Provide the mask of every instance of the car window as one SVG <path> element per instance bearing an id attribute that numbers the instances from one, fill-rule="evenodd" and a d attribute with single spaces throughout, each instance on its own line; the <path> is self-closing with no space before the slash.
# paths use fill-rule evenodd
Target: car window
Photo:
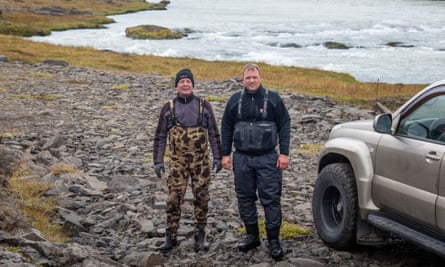
<path id="1" fill-rule="evenodd" d="M 428 100 L 424 103 L 416 107 L 414 111 L 410 112 L 407 116 L 402 119 L 397 130 L 397 134 L 413 138 L 429 140 L 431 141 L 445 143 L 445 95 L 438 95 Z"/>

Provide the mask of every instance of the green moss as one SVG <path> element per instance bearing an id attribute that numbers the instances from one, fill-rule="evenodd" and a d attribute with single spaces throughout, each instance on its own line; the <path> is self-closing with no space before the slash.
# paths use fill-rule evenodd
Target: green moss
<path id="1" fill-rule="evenodd" d="M 207 101 L 220 102 L 226 102 L 227 98 L 224 96 L 208 95 L 207 97 L 206 95 L 206 99 Z"/>
<path id="2" fill-rule="evenodd" d="M 185 36 L 185 34 L 178 32 L 174 32 L 171 30 L 167 28 L 159 26 L 153 25 L 141 25 L 139 26 L 138 26 L 126 28 L 126 36 L 135 39 L 153 39 L 157 40 L 166 39 L 179 39 Z"/>
<path id="3" fill-rule="evenodd" d="M 290 223 L 283 221 L 280 228 L 280 237 L 284 239 L 288 239 L 294 237 L 302 235 L 305 235 L 309 233 L 309 231 L 301 226 L 296 224 Z M 265 227 L 265 223 L 264 220 L 259 220 L 258 224 L 259 226 L 260 236 L 262 237 L 266 237 L 267 235 Z M 240 232 L 244 234 L 246 233 L 246 231 L 245 227 L 240 227 Z"/>

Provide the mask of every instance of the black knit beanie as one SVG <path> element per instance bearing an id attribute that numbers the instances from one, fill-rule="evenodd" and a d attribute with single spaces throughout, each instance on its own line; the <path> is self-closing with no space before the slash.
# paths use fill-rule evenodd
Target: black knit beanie
<path id="1" fill-rule="evenodd" d="M 194 88 L 194 80 L 193 75 L 190 69 L 185 68 L 185 69 L 180 70 L 176 75 L 175 82 L 175 88 L 180 80 L 184 78 L 189 78 L 191 81 Z"/>

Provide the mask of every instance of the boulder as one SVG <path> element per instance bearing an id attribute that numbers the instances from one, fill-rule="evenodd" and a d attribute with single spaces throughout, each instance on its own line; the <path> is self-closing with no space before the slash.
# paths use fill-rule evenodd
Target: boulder
<path id="1" fill-rule="evenodd" d="M 187 35 L 185 34 L 180 32 L 176 32 L 164 27 L 153 25 L 138 25 L 140 26 L 130 27 L 126 28 L 125 32 L 127 37 L 129 37 L 135 39 L 153 39 L 157 40 L 166 39 L 178 39 L 182 38 Z"/>

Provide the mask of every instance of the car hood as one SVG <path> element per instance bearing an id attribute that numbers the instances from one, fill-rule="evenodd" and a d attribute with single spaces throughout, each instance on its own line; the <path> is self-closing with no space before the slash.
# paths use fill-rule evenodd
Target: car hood
<path id="1" fill-rule="evenodd" d="M 332 128 L 329 139 L 340 137 L 346 137 L 353 136 L 355 140 L 356 139 L 367 138 L 365 137 L 369 135 L 369 131 L 375 133 L 373 125 L 373 120 L 360 120 L 358 121 L 347 122 L 340 124 L 336 125 Z M 357 135 L 357 130 L 361 130 L 363 131 L 363 135 Z"/>

